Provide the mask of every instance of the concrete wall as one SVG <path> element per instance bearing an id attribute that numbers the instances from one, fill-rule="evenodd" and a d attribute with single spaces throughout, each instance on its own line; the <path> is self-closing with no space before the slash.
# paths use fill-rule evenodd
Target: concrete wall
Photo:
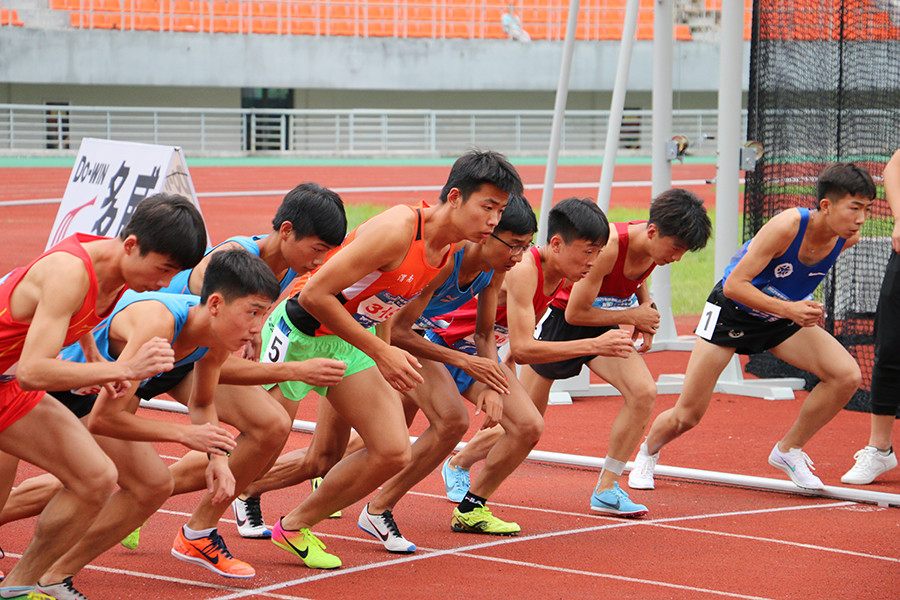
<path id="1" fill-rule="evenodd" d="M 240 106 L 240 87 L 294 88 L 297 108 L 423 108 L 552 109 L 563 43 L 538 41 L 526 45 L 506 40 L 445 40 L 138 32 L 4 28 L 0 44 L 0 102 L 41 103 L 47 101 L 68 101 L 72 104 L 231 107 Z M 618 42 L 581 42 L 576 47 L 570 86 L 569 109 L 608 109 L 618 53 Z M 677 108 L 714 108 L 718 77 L 718 45 L 700 42 L 676 43 L 673 76 Z M 638 42 L 634 51 L 626 103 L 629 108 L 649 108 L 652 83 L 652 43 Z M 745 60 L 744 87 L 749 76 Z"/>

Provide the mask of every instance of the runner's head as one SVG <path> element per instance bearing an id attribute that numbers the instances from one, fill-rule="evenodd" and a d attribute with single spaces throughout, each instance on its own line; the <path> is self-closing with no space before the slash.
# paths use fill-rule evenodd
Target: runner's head
<path id="1" fill-rule="evenodd" d="M 819 210 L 825 215 L 834 231 L 841 237 L 847 239 L 857 234 L 868 216 L 877 193 L 875 185 L 869 173 L 863 168 L 851 163 L 836 163 L 828 166 L 820 174 L 817 185 L 817 198 Z"/>
<path id="2" fill-rule="evenodd" d="M 273 220 L 274 235 L 279 235 L 281 239 L 281 251 L 290 268 L 302 275 L 316 268 L 323 263 L 327 252 L 341 244 L 347 232 L 347 221 L 342 200 L 338 194 L 315 183 L 309 182 L 298 185 L 285 196 Z"/>
<path id="3" fill-rule="evenodd" d="M 452 167 L 446 183 L 441 191 L 440 198 L 440 203 L 446 203 L 453 189 L 457 189 L 463 203 L 473 194 L 486 184 L 491 185 L 508 195 L 512 194 L 521 195 L 523 191 L 522 182 L 516 170 L 502 154 L 491 151 L 471 150 L 456 160 Z"/>
<path id="4" fill-rule="evenodd" d="M 122 241 L 123 254 L 120 266 L 122 277 L 128 286 L 138 292 L 156 290 L 168 285 L 175 274 L 182 270 L 192 268 L 202 259 L 206 246 L 206 232 L 203 220 L 197 208 L 182 195 L 158 194 L 145 199 L 139 203 L 128 223 L 124 226 L 119 236 Z"/>
<path id="5" fill-rule="evenodd" d="M 694 251 L 704 248 L 711 234 L 711 223 L 701 199 L 691 192 L 680 188 L 672 188 L 660 194 L 652 201 L 647 226 L 648 235 L 651 241 L 651 254 L 656 264 L 663 265 L 680 260 L 687 251 Z"/>
<path id="6" fill-rule="evenodd" d="M 494 270 L 509 270 L 517 263 L 521 261 L 525 251 L 531 246 L 533 236 L 537 229 L 537 221 L 533 210 L 527 200 L 521 195 L 511 194 L 501 218 L 490 237 L 483 242 L 484 246 L 483 253 L 484 257 Z"/>
<path id="7" fill-rule="evenodd" d="M 179 270 L 192 268 L 203 258 L 206 248 L 207 236 L 204 221 L 198 209 L 183 195 L 161 193 L 148 197 L 139 203 L 132 216 L 119 235 L 120 239 L 127 241 L 131 236 L 136 241 L 140 256 L 146 256 L 150 253 L 156 253 L 169 258 Z"/>
<path id="8" fill-rule="evenodd" d="M 230 249 L 212 254 L 205 273 L 201 295 L 201 305 L 207 308 L 211 319 L 210 323 L 218 343 L 228 351 L 235 351 L 260 334 L 268 310 L 280 293 L 279 282 L 268 266 L 261 258 L 242 249 Z"/>
<path id="9" fill-rule="evenodd" d="M 237 248 L 213 253 L 204 275 L 201 293 L 201 304 L 206 304 L 212 294 L 219 294 L 225 301 L 230 303 L 237 299 L 252 296 L 258 296 L 267 300 L 267 306 L 276 300 L 280 294 L 280 285 L 275 275 L 262 259 L 243 249 Z"/>
<path id="10" fill-rule="evenodd" d="M 568 280 L 577 281 L 586 275 L 596 258 L 598 251 L 608 242 L 609 226 L 606 216 L 593 200 L 588 198 L 582 199 L 573 197 L 565 199 L 554 206 L 548 215 L 547 246 L 552 255 L 556 255 L 560 270 Z"/>

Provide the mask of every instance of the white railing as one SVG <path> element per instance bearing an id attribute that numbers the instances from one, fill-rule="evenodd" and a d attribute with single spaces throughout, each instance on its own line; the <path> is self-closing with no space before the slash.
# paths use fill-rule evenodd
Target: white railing
<path id="1" fill-rule="evenodd" d="M 82 138 L 88 137 L 180 146 L 193 155 L 240 155 L 271 152 L 313 156 L 455 156 L 471 147 L 495 148 L 513 156 L 541 156 L 547 153 L 553 111 L 379 110 L 375 109 L 335 110 L 100 107 L 0 104 L 0 153 L 37 154 L 77 150 Z M 572 111 L 566 113 L 560 152 L 566 155 L 602 155 L 609 118 L 608 111 Z M 688 154 L 714 156 L 716 143 L 708 141 L 717 132 L 716 110 L 681 110 L 673 112 L 673 133 L 686 136 L 692 144 Z M 625 155 L 650 156 L 652 112 L 631 110 L 624 112 L 619 149 Z M 746 115 L 741 129 L 746 131 Z"/>

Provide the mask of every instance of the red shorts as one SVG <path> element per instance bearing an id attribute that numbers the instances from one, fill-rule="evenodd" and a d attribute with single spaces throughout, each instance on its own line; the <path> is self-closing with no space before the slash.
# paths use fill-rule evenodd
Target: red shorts
<path id="1" fill-rule="evenodd" d="M 20 419 L 34 408 L 46 393 L 43 391 L 25 391 L 20 388 L 17 381 L 15 380 L 9 382 L 0 384 L 0 433 Z"/>

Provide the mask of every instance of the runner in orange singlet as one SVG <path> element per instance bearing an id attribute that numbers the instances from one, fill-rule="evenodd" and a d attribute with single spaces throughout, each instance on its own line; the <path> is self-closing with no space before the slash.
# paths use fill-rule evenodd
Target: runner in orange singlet
<path id="1" fill-rule="evenodd" d="M 337 568 L 341 559 L 324 551 L 324 546 L 308 529 L 334 512 L 365 497 L 410 461 L 410 446 L 400 395 L 422 382 L 417 359 L 372 332 L 374 326 L 383 323 L 418 294 L 446 262 L 456 242 L 483 240 L 491 235 L 511 193 L 522 194 L 522 184 L 514 168 L 499 153 L 473 151 L 456 160 L 436 206 L 413 209 L 408 206 L 396 206 L 362 224 L 293 297 L 275 308 L 264 329 L 262 360 L 277 361 L 326 356 L 343 360 L 347 366 L 342 383 L 319 392 L 327 396 L 326 410 L 319 413 L 315 436 L 308 453 L 309 465 L 334 461 L 342 455 L 352 426 L 359 434 L 368 449 L 339 460 L 316 490 L 273 528 L 272 542 L 300 557 L 311 568 Z M 287 381 L 272 390 L 275 395 L 298 401 L 315 387 Z M 323 474 L 310 469 L 305 478 Z M 386 326 L 381 335 L 390 337 Z"/>

